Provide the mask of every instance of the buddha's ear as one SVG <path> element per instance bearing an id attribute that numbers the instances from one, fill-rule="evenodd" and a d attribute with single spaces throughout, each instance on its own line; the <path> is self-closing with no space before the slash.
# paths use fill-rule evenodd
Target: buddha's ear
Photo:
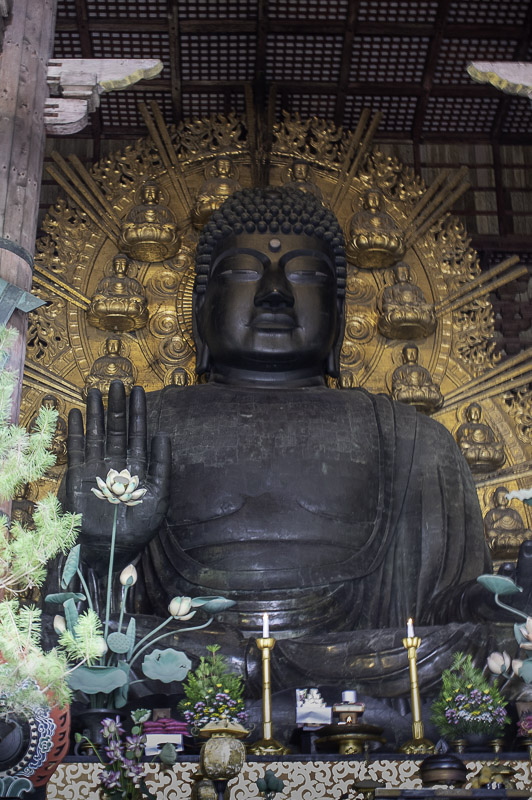
<path id="1" fill-rule="evenodd" d="M 326 369 L 328 375 L 334 378 L 339 378 L 340 374 L 340 355 L 343 342 L 345 327 L 344 306 L 344 302 L 343 298 L 337 297 L 337 329 L 335 342 L 327 358 Z"/>
<path id="2" fill-rule="evenodd" d="M 194 290 L 193 299 L 193 308 L 192 321 L 193 337 L 196 349 L 196 373 L 200 375 L 210 370 L 210 356 L 208 347 L 204 341 L 202 332 L 203 328 L 202 321 L 202 317 L 205 297 L 204 293 L 199 294 Z"/>

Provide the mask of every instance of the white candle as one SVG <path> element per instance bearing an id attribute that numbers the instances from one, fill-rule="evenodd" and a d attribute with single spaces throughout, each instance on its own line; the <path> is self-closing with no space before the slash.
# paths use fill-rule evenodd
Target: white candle
<path id="1" fill-rule="evenodd" d="M 262 637 L 265 638 L 269 638 L 270 633 L 269 628 L 269 617 L 268 613 L 263 613 L 263 620 Z"/>
<path id="2" fill-rule="evenodd" d="M 357 701 L 357 692 L 353 690 L 342 691 L 342 702 L 345 703 L 356 703 Z"/>
<path id="3" fill-rule="evenodd" d="M 407 637 L 410 638 L 414 638 L 415 634 L 412 617 L 407 622 Z"/>

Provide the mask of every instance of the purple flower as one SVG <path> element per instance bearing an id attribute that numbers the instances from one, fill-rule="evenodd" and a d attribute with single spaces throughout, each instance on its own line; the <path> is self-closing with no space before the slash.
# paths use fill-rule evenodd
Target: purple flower
<path id="1" fill-rule="evenodd" d="M 99 773 L 99 778 L 104 787 L 109 789 L 116 788 L 120 787 L 120 771 L 103 771 Z"/>
<path id="2" fill-rule="evenodd" d="M 125 741 L 126 745 L 126 751 L 132 755 L 133 757 L 138 759 L 141 758 L 144 753 L 144 748 L 146 741 L 146 737 L 141 735 L 136 735 L 132 736 L 128 736 Z"/>
<path id="3" fill-rule="evenodd" d="M 124 730 L 121 724 L 121 720 L 119 716 L 116 716 L 114 720 L 110 718 L 106 718 L 102 721 L 101 730 L 102 735 L 105 739 L 115 734 L 120 735 L 124 733 Z"/>
<path id="4" fill-rule="evenodd" d="M 110 761 L 114 761 L 120 759 L 122 755 L 122 748 L 119 742 L 115 740 L 111 740 L 105 748 L 105 752 Z"/>

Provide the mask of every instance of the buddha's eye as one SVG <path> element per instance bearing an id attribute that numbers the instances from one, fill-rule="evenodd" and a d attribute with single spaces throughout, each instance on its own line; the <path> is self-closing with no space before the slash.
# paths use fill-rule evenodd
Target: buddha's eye
<path id="1" fill-rule="evenodd" d="M 285 265 L 285 274 L 288 280 L 293 283 L 300 283 L 321 284 L 333 278 L 331 269 L 328 263 L 324 260 L 314 256 L 302 255 L 290 259 Z"/>
<path id="2" fill-rule="evenodd" d="M 248 253 L 238 253 L 227 257 L 219 262 L 214 271 L 214 276 L 227 278 L 242 281 L 256 281 L 260 279 L 263 273 L 263 267 L 262 262 L 252 255 Z"/>

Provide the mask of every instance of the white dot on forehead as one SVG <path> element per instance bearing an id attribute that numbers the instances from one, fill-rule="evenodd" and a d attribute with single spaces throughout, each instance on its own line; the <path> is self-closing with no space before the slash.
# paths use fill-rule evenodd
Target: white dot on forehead
<path id="1" fill-rule="evenodd" d="M 280 250 L 281 246 L 281 242 L 280 240 L 276 238 L 272 238 L 269 243 L 269 248 L 271 252 L 277 252 Z"/>

